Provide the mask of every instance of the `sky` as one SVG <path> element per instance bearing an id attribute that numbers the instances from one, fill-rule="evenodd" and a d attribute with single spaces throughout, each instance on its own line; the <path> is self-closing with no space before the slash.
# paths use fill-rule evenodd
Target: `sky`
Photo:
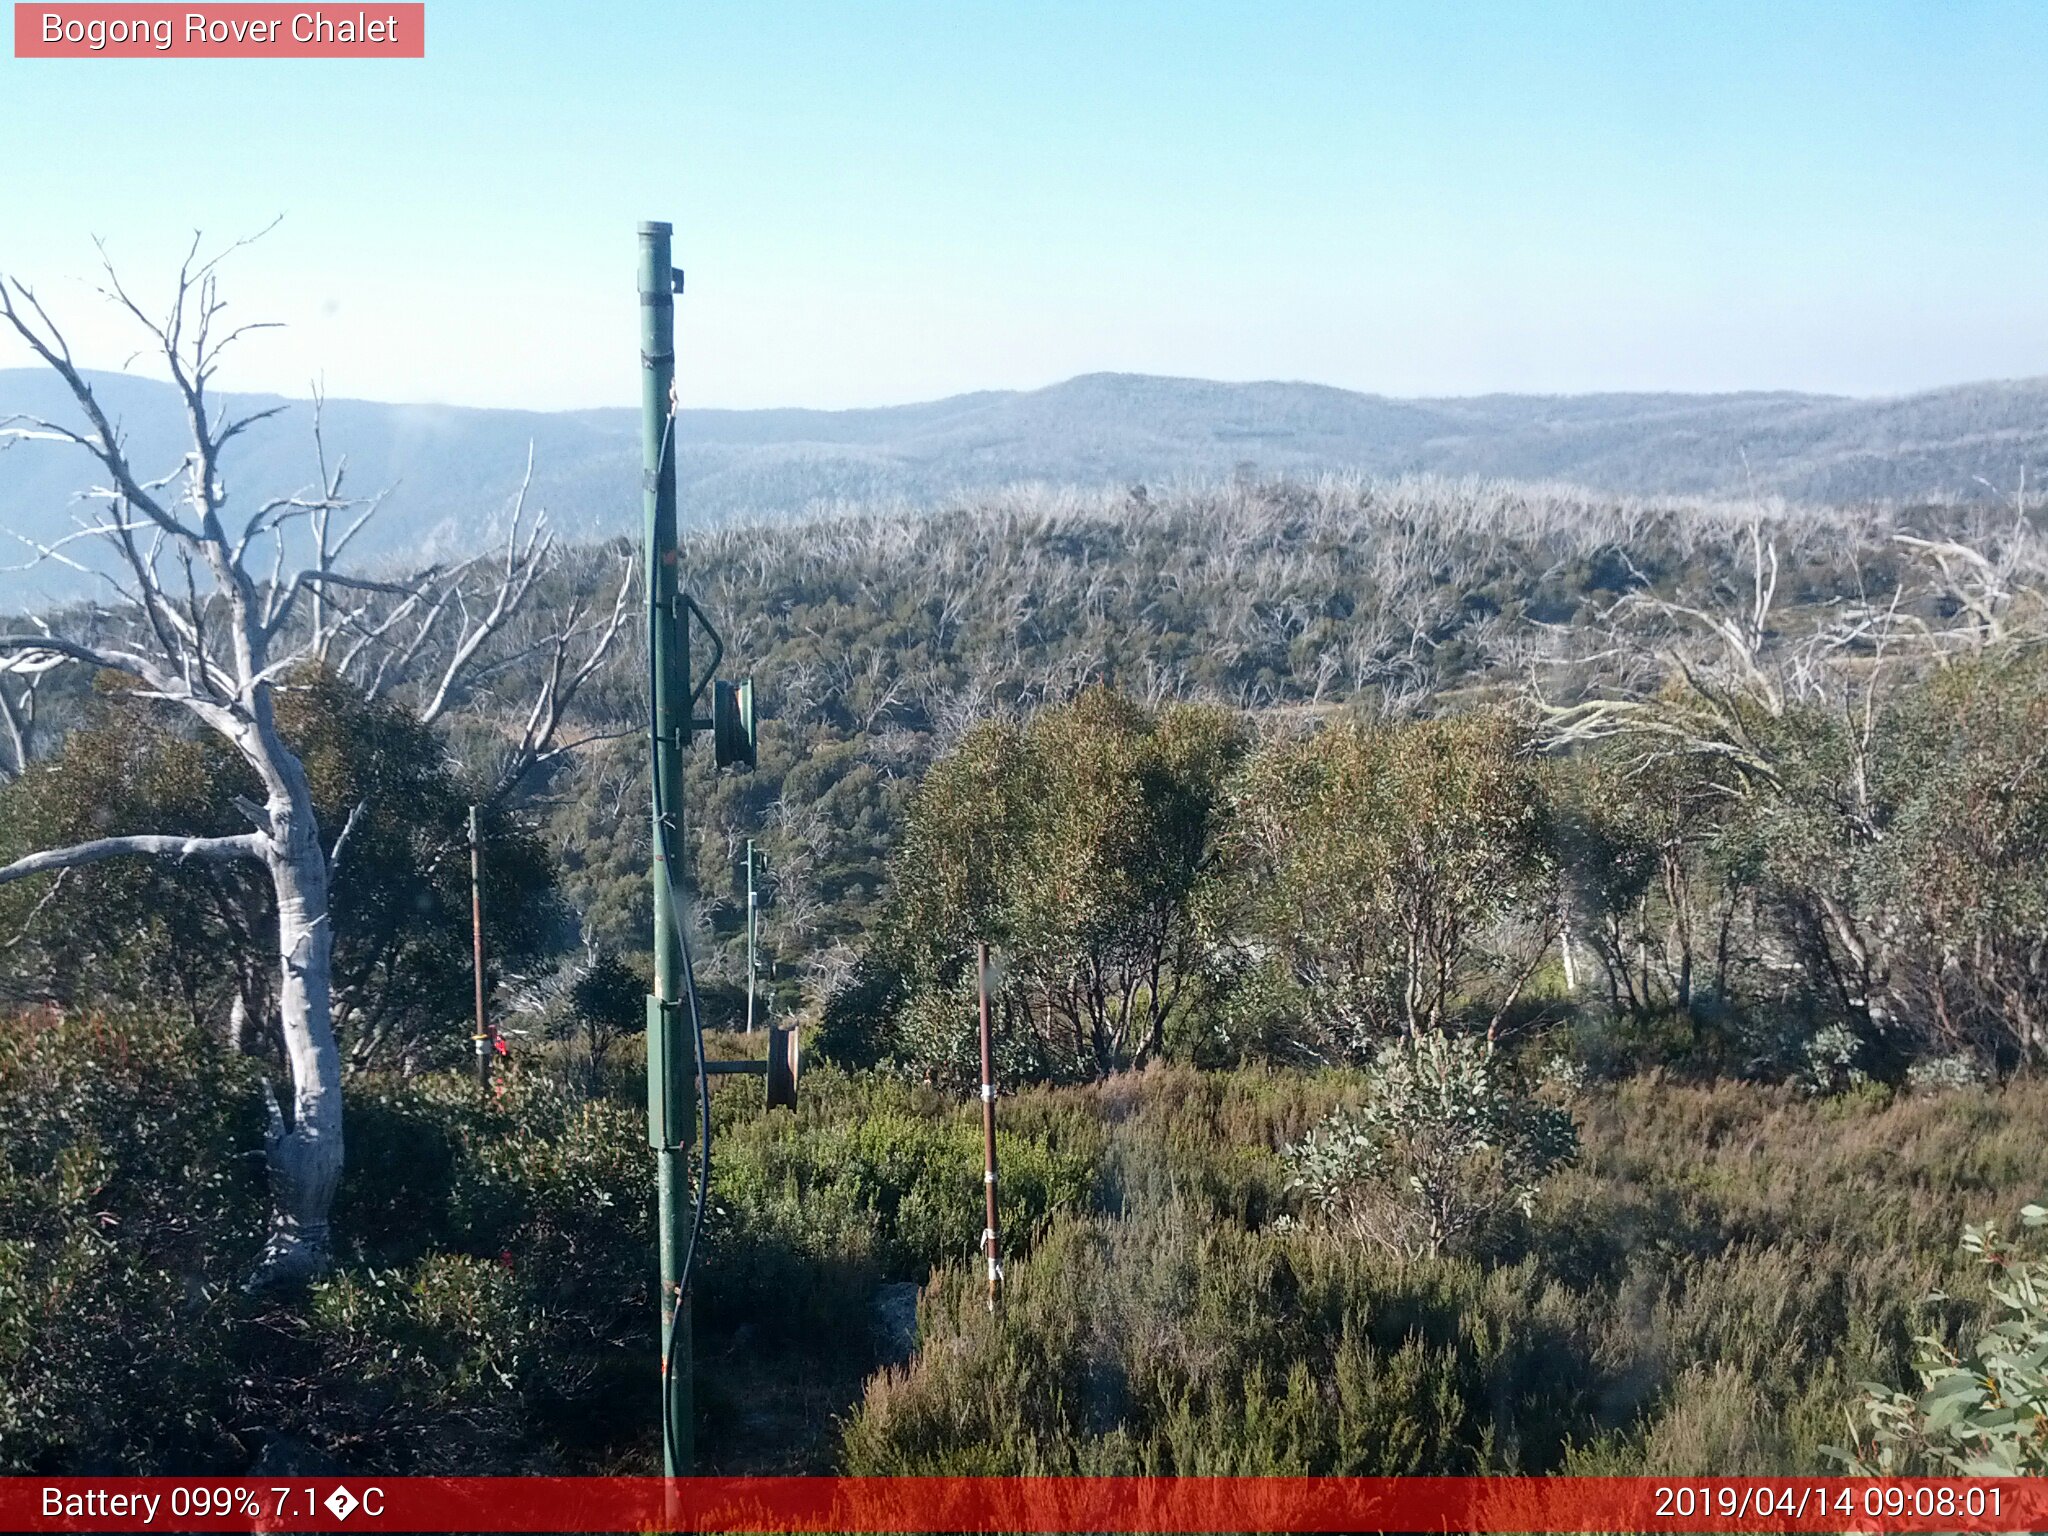
<path id="1" fill-rule="evenodd" d="M 196 228 L 214 245 L 283 220 L 224 268 L 224 290 L 242 319 L 275 320 L 222 373 L 231 388 L 548 410 L 632 403 L 637 393 L 634 231 L 643 218 L 673 221 L 689 286 L 678 315 L 683 397 L 694 405 L 848 407 L 1047 384 L 1091 370 L 1314 381 L 1392 395 L 1781 388 L 1873 395 L 2048 371 L 2048 7 L 2035 3 L 1745 3 L 1221 0 L 428 0 L 427 58 L 417 61 L 0 60 L 0 270 L 30 280 L 71 329 L 86 362 L 120 367 L 134 345 L 92 293 L 97 235 L 136 287 L 156 293 Z"/>

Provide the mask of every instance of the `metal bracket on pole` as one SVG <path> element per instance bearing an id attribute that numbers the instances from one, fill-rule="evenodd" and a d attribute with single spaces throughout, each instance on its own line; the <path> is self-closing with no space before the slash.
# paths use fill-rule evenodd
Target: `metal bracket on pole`
<path id="1" fill-rule="evenodd" d="M 800 1073 L 800 1035 L 794 1027 L 769 1026 L 766 1059 L 709 1060 L 704 1067 L 709 1075 L 752 1075 L 765 1077 L 767 1107 L 795 1109 L 797 1083 Z"/>
<path id="2" fill-rule="evenodd" d="M 736 684 L 720 680 L 715 684 L 713 714 L 710 723 L 713 733 L 715 758 L 719 767 L 744 766 L 751 770 L 757 766 L 758 733 L 752 684 L 749 678 Z"/>
<path id="3" fill-rule="evenodd" d="M 702 678 L 692 678 L 690 696 L 692 707 L 702 698 L 706 688 L 710 685 L 725 654 L 723 637 L 703 610 L 687 592 L 679 592 L 677 596 L 678 620 L 686 625 L 693 617 L 711 642 L 712 654 Z"/>
<path id="4" fill-rule="evenodd" d="M 658 1151 L 674 1151 L 687 1147 L 693 1131 L 690 1079 L 695 1075 L 688 1067 L 693 1055 L 683 1004 L 650 995 L 646 997 L 646 1073 L 648 1104 L 648 1145 Z"/>

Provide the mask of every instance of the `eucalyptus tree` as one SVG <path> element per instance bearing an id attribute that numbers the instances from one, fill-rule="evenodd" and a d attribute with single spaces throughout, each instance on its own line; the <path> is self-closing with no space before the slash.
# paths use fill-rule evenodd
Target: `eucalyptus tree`
<path id="1" fill-rule="evenodd" d="M 1003 965 L 998 1003 L 1008 1024 L 1033 1038 L 1035 1058 L 1053 1075 L 1099 1077 L 1160 1055 L 1171 1027 L 1201 995 L 1208 957 L 1199 897 L 1214 873 L 1213 847 L 1223 806 L 1223 784 L 1244 746 L 1238 723 L 1220 710 L 1182 704 L 1151 713 L 1119 694 L 1098 686 L 1025 722 L 985 720 L 933 767 L 920 788 L 891 861 L 893 889 L 887 922 L 897 963 L 913 980 L 911 1021 L 950 1020 L 909 1052 L 937 1069 L 959 1067 L 955 1024 L 968 1018 L 955 999 L 975 941 L 994 943 Z"/>
<path id="2" fill-rule="evenodd" d="M 1310 735 L 1273 741 L 1252 757 L 1235 784 L 1226 848 L 1241 910 L 1233 925 L 1308 1028 L 1299 1043 L 1318 1054 L 1330 1049 L 1367 1059 L 1389 1039 L 1436 1033 L 1469 1019 L 1490 1037 L 1498 1034 L 1558 937 L 1561 917 L 1546 777 L 1525 731 L 1502 714 L 1476 713 L 1403 723 L 1341 719 Z"/>
<path id="3" fill-rule="evenodd" d="M 1680 841 L 1742 824 L 1749 847 L 1735 876 L 1752 887 L 1767 923 L 1750 937 L 1761 967 L 1803 977 L 1808 1002 L 1845 1021 L 1867 1066 L 1887 1076 L 1903 1072 L 1912 1051 L 1937 1042 L 2031 1064 L 2048 1051 L 2038 881 L 2044 787 L 2038 740 L 2043 694 L 2034 651 L 2048 635 L 2048 556 L 2028 514 L 2007 518 L 1929 514 L 1932 531 L 1880 527 L 1846 558 L 1830 547 L 1846 593 L 1824 604 L 1782 591 L 1806 522 L 1783 514 L 1703 533 L 1702 579 L 1662 592 L 1644 575 L 1579 642 L 1570 666 L 1594 669 L 1592 686 L 1538 688 L 1536 701 L 1552 748 L 1599 747 L 1604 766 L 1638 796 L 1659 784 L 1703 813 Z M 1667 866 L 1670 920 L 1683 923 L 1686 894 L 1675 866 Z M 1721 907 L 1716 967 L 1725 977 L 1731 910 Z M 1672 948 L 1688 961 L 1695 947 L 1675 932 Z"/>
<path id="4" fill-rule="evenodd" d="M 333 1022 L 331 891 L 364 806 L 359 802 L 336 829 L 321 826 L 306 768 L 278 728 L 277 694 L 315 668 L 366 679 L 373 693 L 438 656 L 423 715 L 446 709 L 542 578 L 554 553 L 550 537 L 515 516 L 503 559 L 428 570 L 400 581 L 344 572 L 337 562 L 378 507 L 344 495 L 345 463 L 330 467 L 315 424 L 319 480 L 304 491 L 245 503 L 230 498 L 226 451 L 281 406 L 239 413 L 223 407 L 212 387 L 227 349 L 258 326 L 232 324 L 217 281 L 223 253 L 203 259 L 195 238 L 160 315 L 144 309 L 103 256 L 104 295 L 141 333 L 182 403 L 188 444 L 180 462 L 157 474 L 140 467 L 57 322 L 27 283 L 0 276 L 0 320 L 65 385 L 76 419 L 10 418 L 7 438 L 75 447 L 95 466 L 75 534 L 37 547 L 43 558 L 89 572 L 112 596 L 0 635 L 0 666 L 17 677 L 67 663 L 118 675 L 137 704 L 172 707 L 237 754 L 261 792 L 236 800 L 248 830 L 204 837 L 155 832 L 105 836 L 39 850 L 0 868 L 0 883 L 130 856 L 250 864 L 262 870 L 275 895 L 274 998 L 290 1083 L 287 1103 L 267 1097 L 272 1223 L 251 1286 L 312 1277 L 330 1262 L 329 1213 L 343 1166 L 341 1066 Z M 581 623 L 529 647 L 549 664 L 520 750 L 521 772 L 553 749 L 564 693 L 596 666 L 586 652 L 609 647 L 619 632 L 616 616 L 608 628 Z M 112 560 L 87 568 L 72 551 L 96 545 Z"/>

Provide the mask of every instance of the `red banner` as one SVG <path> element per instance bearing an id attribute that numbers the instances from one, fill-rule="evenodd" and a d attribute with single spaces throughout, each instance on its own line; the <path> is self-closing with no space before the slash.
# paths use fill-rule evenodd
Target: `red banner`
<path id="1" fill-rule="evenodd" d="M 425 49 L 425 4 L 420 2 L 292 5 L 269 3 L 204 3 L 189 5 L 150 3 L 22 3 L 14 5 L 14 51 L 17 58 L 423 58 Z"/>
<path id="2" fill-rule="evenodd" d="M 187 1531 L 576 1532 L 1422 1532 L 1992 1532 L 2048 1529 L 2048 1479 L 1915 1480 L 1702 1478 L 902 1478 L 497 1479 L 270 1478 L 0 1478 L 0 1529 L 17 1532 Z"/>

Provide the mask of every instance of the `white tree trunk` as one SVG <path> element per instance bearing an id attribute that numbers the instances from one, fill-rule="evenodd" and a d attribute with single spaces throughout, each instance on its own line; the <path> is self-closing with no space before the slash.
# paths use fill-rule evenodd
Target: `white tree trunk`
<path id="1" fill-rule="evenodd" d="M 480 653 L 508 625 L 551 562 L 553 535 L 522 517 L 531 457 L 496 576 L 472 585 L 473 558 L 409 584 L 342 575 L 333 564 L 377 504 L 335 537 L 330 519 L 350 506 L 321 449 L 318 492 L 262 503 L 230 534 L 220 456 L 227 444 L 283 407 L 221 417 L 206 393 L 222 350 L 251 327 L 221 326 L 215 271 L 224 254 L 201 261 L 196 238 L 179 273 L 168 320 L 156 320 L 130 297 L 110 265 L 108 296 L 147 332 L 184 402 L 192 445 L 180 470 L 156 479 L 136 473 L 120 434 L 45 308 L 20 280 L 0 279 L 0 322 L 64 382 L 86 426 L 16 417 L 0 423 L 0 448 L 25 438 L 71 443 L 98 461 L 104 482 L 85 496 L 103 504 L 104 521 L 86 530 L 107 538 L 125 566 L 132 625 L 104 643 L 37 627 L 0 635 L 0 659 L 18 679 L 67 661 L 115 671 L 141 683 L 135 697 L 175 703 L 236 749 L 263 781 L 265 805 L 240 803 L 256 830 L 235 836 L 124 835 L 33 853 L 0 867 L 0 883 L 124 856 L 263 860 L 279 907 L 277 1011 L 291 1079 L 290 1118 L 271 1093 L 266 1150 L 273 1197 L 271 1230 L 249 1288 L 318 1276 L 330 1262 L 329 1214 L 343 1165 L 341 1072 L 331 1013 L 330 875 L 354 824 L 353 814 L 330 850 L 323 847 L 304 768 L 276 731 L 271 689 L 297 666 L 322 665 L 356 677 L 370 696 L 411 667 L 446 614 L 460 614 L 464 626 L 420 719 L 428 724 L 454 703 Z M 594 675 L 630 615 L 634 572 L 628 562 L 608 623 L 581 627 L 577 611 L 537 649 L 546 657 L 541 688 L 496 794 L 508 794 L 524 774 L 572 749 L 555 740 L 575 692 Z M 24 701 L 0 689 L 0 732 L 12 751 L 0 771 L 18 773 L 28 756 Z M 316 537 L 312 565 L 286 578 L 284 528 L 306 518 Z M 244 559 L 274 536 L 278 558 L 267 575 L 254 573 Z M 238 1044 L 256 999 L 245 985 L 228 1027 Z M 338 596 L 361 599 L 354 611 L 332 607 Z M 377 595 L 390 599 L 380 617 L 369 606 Z M 393 627 L 416 617 L 408 638 Z M 295 606 L 310 603 L 310 628 Z"/>
<path id="2" fill-rule="evenodd" d="M 247 1286 L 251 1289 L 315 1278 L 327 1268 L 331 1255 L 329 1214 L 344 1162 L 340 1062 L 330 1014 L 332 928 L 328 904 L 328 867 L 302 772 L 294 757 L 281 749 L 269 762 L 282 793 L 273 792 L 269 807 L 273 835 L 266 861 L 276 894 L 279 922 L 279 1014 L 291 1081 L 291 1115 L 288 1125 L 273 1099 L 266 1147 L 273 1206 L 269 1238 Z"/>

